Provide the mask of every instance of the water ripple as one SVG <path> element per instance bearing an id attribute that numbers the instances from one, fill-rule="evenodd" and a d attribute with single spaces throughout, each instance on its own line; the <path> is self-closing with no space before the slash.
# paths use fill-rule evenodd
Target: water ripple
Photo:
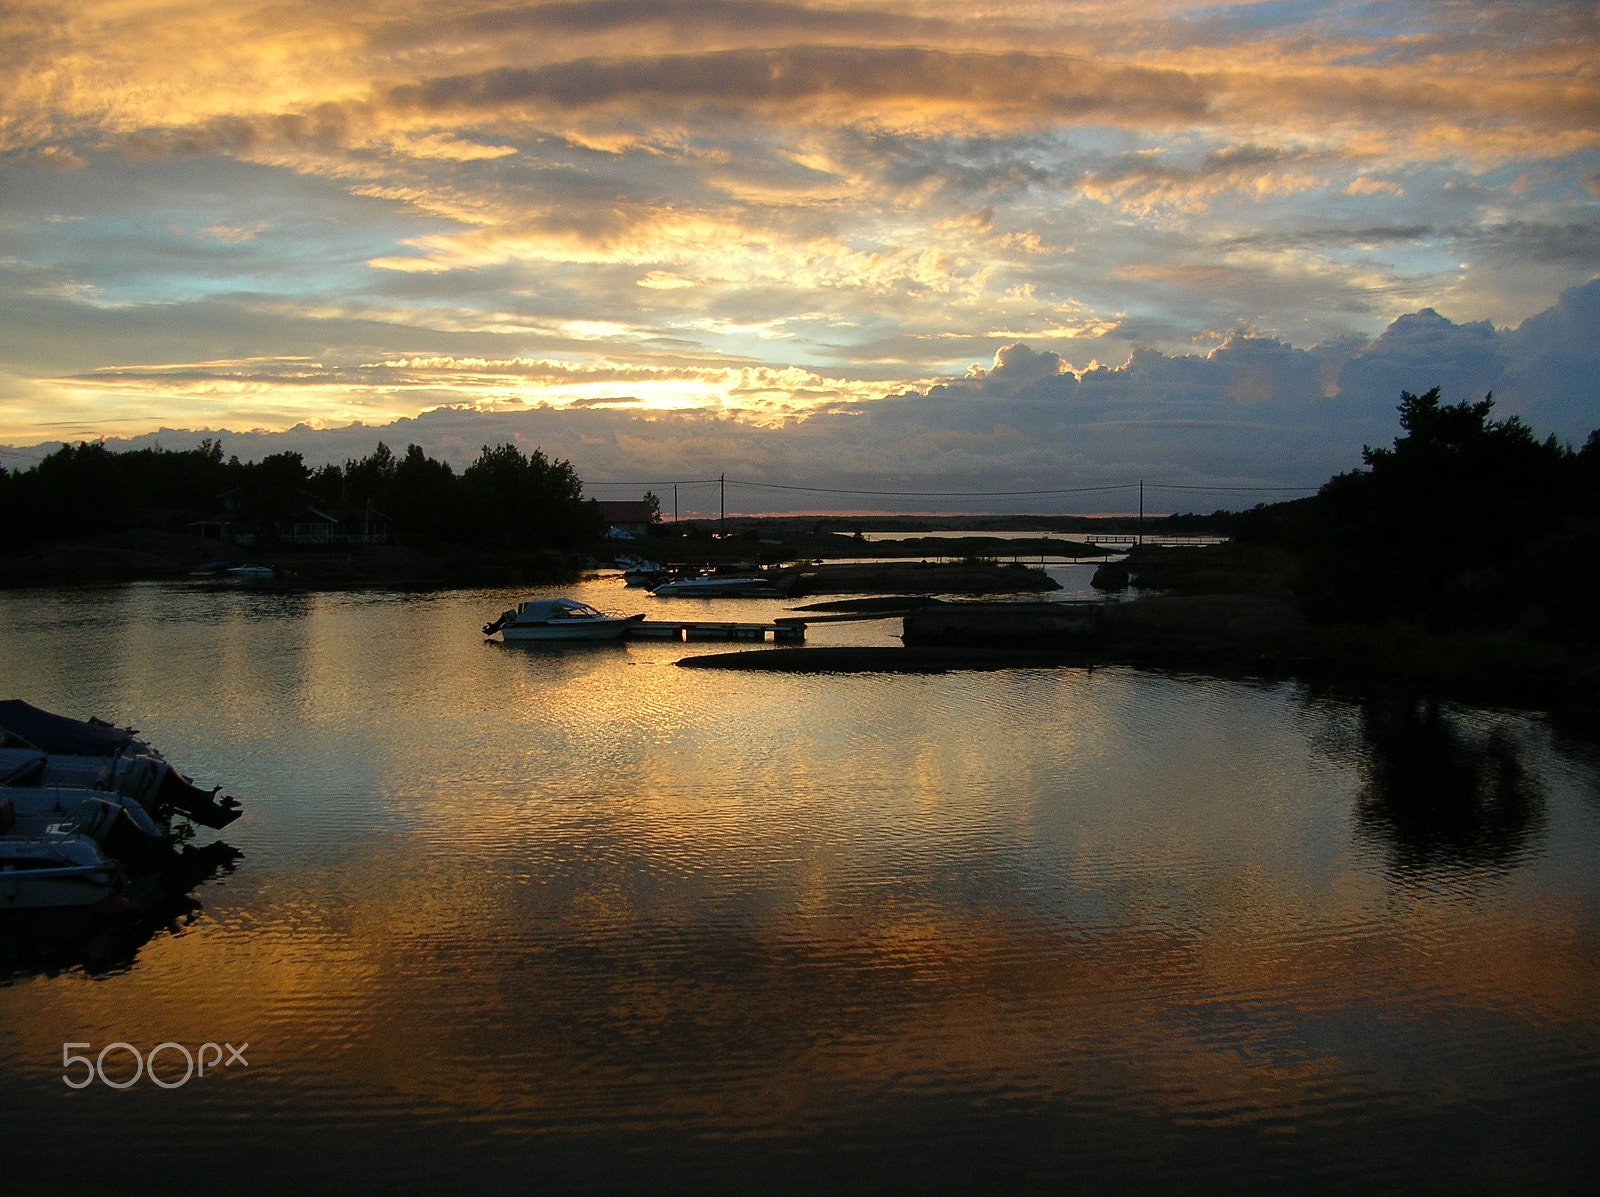
<path id="1" fill-rule="evenodd" d="M 226 834 L 245 854 L 234 874 L 199 890 L 200 918 L 147 941 L 129 967 L 104 975 L 41 970 L 0 989 L 0 1067 L 12 1085 L 0 1099 L 24 1173 L 53 1164 L 58 1183 L 106 1183 L 106 1167 L 32 1146 L 92 1133 L 108 1154 L 160 1149 L 182 1183 L 190 1141 L 220 1140 L 262 1185 L 311 1155 L 352 1189 L 437 1187 L 470 1161 L 475 1181 L 576 1191 L 1006 1189 L 1115 1191 L 1460 1188 L 1515 1175 L 1546 1192 L 1581 1187 L 1595 1080 L 1596 762 L 1522 716 L 1311 699 L 1293 687 L 1107 670 L 836 678 L 675 670 L 682 646 L 643 644 L 539 654 L 484 644 L 476 625 L 518 597 L 508 593 L 281 596 L 134 586 L 82 596 L 0 595 L 0 688 L 46 706 L 131 720 L 206 784 L 227 783 L 248 812 Z M 182 1089 L 70 1094 L 58 1082 L 62 1041 L 198 1042 L 250 1042 L 250 1069 Z M 812 641 L 887 642 L 895 626 L 817 624 Z M 573 592 L 605 608 L 637 600 L 605 581 Z"/>

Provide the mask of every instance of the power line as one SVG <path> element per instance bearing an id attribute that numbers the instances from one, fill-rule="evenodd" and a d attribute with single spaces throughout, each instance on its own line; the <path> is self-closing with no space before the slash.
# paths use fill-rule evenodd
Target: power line
<path id="1" fill-rule="evenodd" d="M 858 495 L 885 497 L 956 497 L 969 498 L 1014 497 L 1101 492 L 1131 489 L 1134 484 L 1121 484 L 1086 487 L 1033 490 L 972 492 L 940 491 L 889 491 L 837 488 L 812 487 L 793 485 L 764 483 L 733 479 L 728 480 L 738 485 L 753 488 L 814 493 Z"/>
<path id="2" fill-rule="evenodd" d="M 1316 493 L 1321 487 L 1291 486 L 1250 486 L 1228 487 L 1149 483 L 1148 488 L 1187 491 L 1226 492 L 1231 493 L 1256 492 L 1286 493 L 1291 492 Z"/>

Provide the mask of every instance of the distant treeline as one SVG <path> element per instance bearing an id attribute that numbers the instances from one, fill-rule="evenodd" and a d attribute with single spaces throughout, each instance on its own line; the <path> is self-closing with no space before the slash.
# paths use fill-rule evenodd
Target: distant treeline
<path id="1" fill-rule="evenodd" d="M 1399 412 L 1403 433 L 1390 448 L 1363 450 L 1364 468 L 1333 477 L 1313 497 L 1256 508 L 1239 516 L 1233 534 L 1242 544 L 1278 544 L 1293 556 L 1295 587 L 1308 614 L 1326 621 L 1408 624 L 1431 631 L 1555 633 L 1592 642 L 1600 637 L 1600 429 L 1576 452 L 1553 437 L 1541 441 L 1519 418 L 1492 419 L 1493 399 L 1444 405 L 1437 387 L 1420 396 L 1403 391 Z"/>
<path id="2" fill-rule="evenodd" d="M 99 443 L 66 444 L 26 471 L 0 471 L 0 511 L 12 548 L 140 526 L 183 530 L 202 520 L 224 519 L 270 543 L 286 527 L 312 510 L 335 514 L 356 511 L 382 513 L 401 540 L 517 550 L 576 548 L 603 532 L 595 504 L 582 498 L 582 483 L 569 462 L 549 459 L 538 448 L 526 456 L 512 443 L 487 448 L 461 473 L 412 444 L 400 458 L 381 442 L 366 458 L 310 469 L 297 452 L 275 454 L 251 463 L 224 457 L 220 441 L 207 440 L 193 450 L 143 449 L 115 454 Z"/>

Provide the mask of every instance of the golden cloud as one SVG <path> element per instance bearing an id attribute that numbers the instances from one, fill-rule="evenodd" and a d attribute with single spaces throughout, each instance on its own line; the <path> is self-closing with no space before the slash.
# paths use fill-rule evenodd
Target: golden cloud
<path id="1" fill-rule="evenodd" d="M 1186 41 L 1183 6 L 1141 6 L 1136 16 L 1090 5 L 1048 9 L 911 9 L 890 3 L 844 9 L 744 0 L 669 0 L 649 5 L 574 2 L 517 6 L 350 3 L 331 13 L 320 5 L 87 0 L 64 11 L 51 5 L 11 6 L 0 17 L 8 100 L 0 109 L 4 145 L 44 144 L 52 133 L 145 134 L 143 145 L 169 153 L 248 152 L 266 142 L 334 146 L 398 132 L 397 149 L 447 157 L 501 150 L 454 138 L 456 123 L 597 114 L 802 117 L 819 109 L 900 121 L 939 119 L 1167 127 L 1312 121 L 1329 130 L 1353 121 L 1399 129 L 1421 116 L 1465 130 L 1487 125 L 1594 133 L 1600 98 L 1591 69 L 1597 51 L 1591 27 L 1546 18 L 1529 22 L 1502 45 L 1462 39 L 1449 25 L 1403 43 L 1403 69 L 1362 65 L 1397 52 L 1397 44 L 1360 30 L 1318 41 L 1242 31 L 1213 45 Z M 407 126 L 420 118 L 419 140 L 407 141 Z"/>
<path id="2" fill-rule="evenodd" d="M 208 206 L 190 222 L 170 213 L 117 225 L 160 230 L 125 269 L 73 260 L 62 213 L 23 213 L 41 250 L 11 273 L 16 294 L 68 296 L 87 305 L 184 303 L 198 288 L 262 290 L 241 303 L 286 338 L 228 341 L 290 351 L 338 341 L 280 332 L 293 321 L 390 325 L 348 359 L 419 347 L 488 350 L 490 336 L 527 355 L 685 357 L 713 367 L 779 342 L 784 362 L 849 362 L 865 372 L 939 373 L 966 363 L 939 353 L 969 339 L 980 358 L 1000 339 L 1098 337 L 1119 327 L 1113 312 L 1190 304 L 1182 318 L 1150 317 L 1164 344 L 1251 318 L 1304 338 L 1374 331 L 1402 296 L 1437 303 L 1457 283 L 1344 238 L 1249 250 L 1206 219 L 1242 199 L 1282 226 L 1416 224 L 1418 218 L 1368 217 L 1403 198 L 1422 209 L 1445 183 L 1512 205 L 1581 203 L 1600 187 L 1592 152 L 1600 143 L 1600 57 L 1592 14 L 1465 3 L 1427 10 L 1403 39 L 1344 9 L 1309 26 L 1177 1 L 1139 4 L 903 0 L 817 5 L 786 0 L 555 0 L 351 0 L 334 8 L 301 0 L 78 0 L 70 4 L 25 1 L 0 8 L 0 160 L 55 198 L 65 169 L 109 212 L 119 172 L 159 174 L 124 158 L 181 158 Z M 242 160 L 294 196 L 337 197 L 312 218 L 283 217 L 282 196 L 222 195 L 215 158 Z M 1474 197 L 1416 237 L 1451 262 L 1470 257 Z M 411 390 L 391 400 L 347 372 L 325 383 L 335 408 L 420 402 Z M 1532 313 L 1572 279 L 1550 266 L 1498 320 Z M 53 388 L 88 387 L 82 358 L 38 368 Z M 255 395 L 256 379 L 214 374 L 198 387 Z M 95 395 L 152 384 L 115 372 L 94 378 Z M 440 381 L 448 401 L 488 402 L 486 390 Z M 207 355 L 180 338 L 151 353 Z M 709 385 L 693 402 L 725 402 L 728 393 Z M 374 218 L 357 239 L 342 222 Z M 652 396 L 683 396 L 658 378 Z"/>
<path id="3" fill-rule="evenodd" d="M 382 97 L 388 107 L 400 113 L 516 109 L 563 111 L 604 106 L 677 105 L 764 108 L 814 102 L 857 108 L 864 104 L 911 104 L 921 111 L 941 107 L 1028 113 L 1031 117 L 1081 120 L 1097 113 L 1113 114 L 1114 123 L 1191 121 L 1206 115 L 1206 97 L 1195 79 L 1181 72 L 1088 61 L 1059 55 L 953 52 L 911 47 L 790 46 L 781 48 L 648 57 L 576 60 L 533 69 L 506 67 L 397 86 Z"/>

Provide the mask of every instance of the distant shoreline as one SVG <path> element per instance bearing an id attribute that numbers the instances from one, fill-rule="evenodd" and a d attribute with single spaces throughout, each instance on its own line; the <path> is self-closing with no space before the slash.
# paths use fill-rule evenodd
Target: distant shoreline
<path id="1" fill-rule="evenodd" d="M 251 581 L 252 586 L 310 589 L 390 587 L 427 588 L 560 585 L 597 568 L 597 560 L 621 552 L 673 560 L 686 558 L 689 567 L 728 565 L 761 546 L 758 541 L 649 538 L 596 545 L 588 553 L 555 550 L 511 552 L 441 544 L 427 548 L 404 544 L 321 548 L 233 545 L 164 530 L 140 528 L 36 546 L 14 556 L 0 556 L 0 588 L 67 586 L 186 580 L 211 566 L 221 580 L 227 566 L 253 565 L 272 569 L 275 576 Z M 798 575 L 794 594 L 899 593 L 985 594 L 1046 591 L 1057 588 L 1041 571 L 1018 564 L 1000 564 L 998 559 L 1038 555 L 1037 544 L 1014 551 L 1008 543 L 963 540 L 939 545 L 937 554 L 914 544 L 871 545 L 870 555 L 898 559 L 874 563 L 825 561 L 828 556 L 866 555 L 847 537 L 825 535 L 783 545 L 785 559 L 803 561 L 785 572 Z M 1070 542 L 1046 541 L 1053 549 L 1083 548 L 1086 561 L 1099 559 L 1090 548 Z"/>

